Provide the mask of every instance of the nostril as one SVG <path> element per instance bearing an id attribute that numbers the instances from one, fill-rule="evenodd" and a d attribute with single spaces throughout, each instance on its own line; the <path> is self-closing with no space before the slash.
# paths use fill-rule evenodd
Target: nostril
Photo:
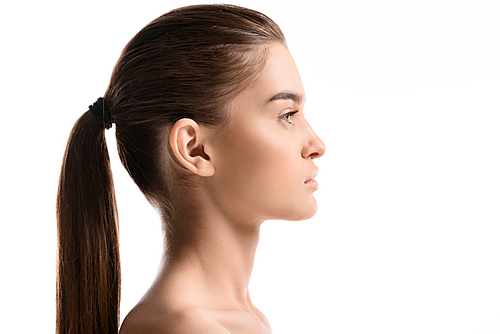
<path id="1" fill-rule="evenodd" d="M 320 157 L 325 154 L 326 147 L 323 141 L 319 138 L 318 139 L 319 143 L 318 144 L 317 151 L 315 152 L 316 158 Z"/>
<path id="2" fill-rule="evenodd" d="M 318 158 L 323 154 L 319 154 L 318 152 L 314 152 L 312 153 L 308 156 L 312 159 Z"/>

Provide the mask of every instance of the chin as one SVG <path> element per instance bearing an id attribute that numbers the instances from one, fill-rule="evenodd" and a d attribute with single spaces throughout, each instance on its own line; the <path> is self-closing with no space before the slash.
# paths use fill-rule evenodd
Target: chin
<path id="1" fill-rule="evenodd" d="M 295 206 L 293 210 L 288 211 L 288 214 L 284 215 L 286 217 L 284 217 L 279 220 L 296 221 L 300 221 L 309 219 L 313 217 L 316 213 L 318 209 L 317 200 L 313 197 L 311 202 L 310 200 L 309 203 L 305 203 L 299 206 Z"/>

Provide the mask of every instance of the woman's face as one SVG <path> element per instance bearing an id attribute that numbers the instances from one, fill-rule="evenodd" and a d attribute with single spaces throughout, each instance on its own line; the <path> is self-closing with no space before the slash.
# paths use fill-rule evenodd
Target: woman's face
<path id="1" fill-rule="evenodd" d="M 211 177 L 210 186 L 216 202 L 223 211 L 230 214 L 239 221 L 261 221 L 269 219 L 292 220 L 300 220 L 312 217 L 318 208 L 313 194 L 317 189 L 317 183 L 311 179 L 318 170 L 312 159 L 322 156 L 325 150 L 325 145 L 312 129 L 304 117 L 303 111 L 305 99 L 304 89 L 296 65 L 287 48 L 279 43 L 270 46 L 267 64 L 256 82 L 237 97 L 231 106 L 231 126 L 226 135 L 222 136 L 214 135 L 211 155 L 216 173 Z"/>

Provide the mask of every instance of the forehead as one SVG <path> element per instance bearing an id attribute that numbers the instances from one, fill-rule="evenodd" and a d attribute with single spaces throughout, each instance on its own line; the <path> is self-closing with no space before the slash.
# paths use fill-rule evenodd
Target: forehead
<path id="1" fill-rule="evenodd" d="M 283 98 L 283 97 L 296 95 L 298 96 L 294 96 L 300 100 L 295 102 L 301 103 L 304 98 L 304 90 L 298 70 L 293 58 L 287 48 L 281 44 L 274 44 L 269 48 L 268 58 L 266 66 L 263 70 L 256 83 L 269 92 L 268 101 L 277 96 Z"/>
<path id="2" fill-rule="evenodd" d="M 266 64 L 260 72 L 255 82 L 238 96 L 234 102 L 237 104 L 243 103 L 248 106 L 250 104 L 263 106 L 268 103 L 275 100 L 288 99 L 298 104 L 303 103 L 305 98 L 304 88 L 296 65 L 290 53 L 286 47 L 280 43 L 276 43 L 268 46 L 268 54 Z"/>

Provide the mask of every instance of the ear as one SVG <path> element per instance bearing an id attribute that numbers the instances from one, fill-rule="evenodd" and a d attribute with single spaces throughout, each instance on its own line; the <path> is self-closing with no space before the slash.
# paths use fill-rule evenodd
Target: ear
<path id="1" fill-rule="evenodd" d="M 206 177 L 214 175 L 215 169 L 212 162 L 205 149 L 206 139 L 205 129 L 193 120 L 191 119 L 185 118 L 177 121 L 171 128 L 169 138 L 169 143 L 174 155 L 182 165 L 195 174 Z"/>

